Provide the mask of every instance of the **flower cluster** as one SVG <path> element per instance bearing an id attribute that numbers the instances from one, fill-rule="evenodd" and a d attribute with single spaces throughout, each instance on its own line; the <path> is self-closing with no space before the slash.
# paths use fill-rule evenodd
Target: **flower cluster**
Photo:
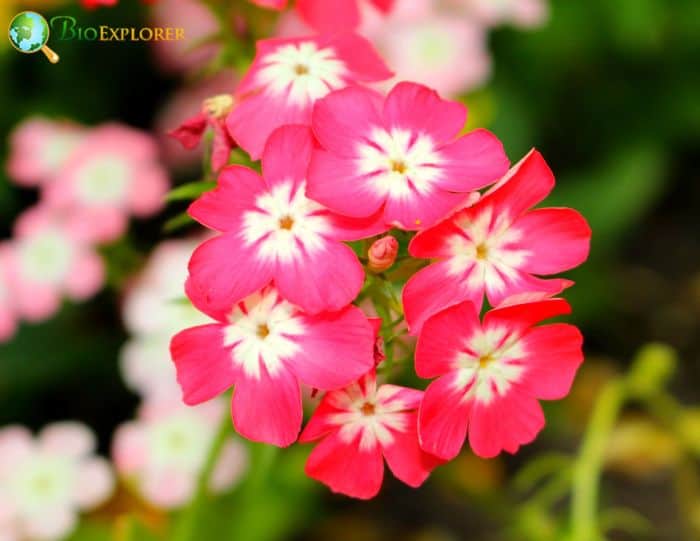
<path id="1" fill-rule="evenodd" d="M 197 244 L 194 240 L 168 240 L 156 247 L 141 273 L 132 282 L 123 301 L 123 319 L 131 337 L 122 350 L 121 359 L 122 375 L 126 383 L 142 400 L 135 419 L 122 424 L 114 434 L 112 452 L 115 468 L 130 489 L 153 506 L 166 509 L 180 508 L 192 500 L 197 482 L 227 409 L 225 402 L 219 399 L 191 408 L 182 404 L 169 353 L 169 345 L 171 334 L 184 326 L 202 324 L 213 321 L 194 309 L 190 303 L 181 299 L 182 284 L 187 274 L 187 262 Z M 244 471 L 247 460 L 244 445 L 235 438 L 227 437 L 210 478 L 209 488 L 216 493 L 229 489 Z"/>
<path id="2" fill-rule="evenodd" d="M 25 540 L 56 541 L 66 538 L 76 526 L 79 512 L 91 510 L 103 503 L 112 493 L 114 485 L 111 469 L 105 460 L 94 456 L 95 442 L 93 434 L 84 426 L 74 422 L 63 422 L 50 425 L 43 429 L 36 439 L 24 427 L 10 426 L 0 429 L 0 537 L 4 540 Z"/>
<path id="3" fill-rule="evenodd" d="M 171 351 L 185 403 L 192 405 L 208 402 L 233 387 L 232 418 L 236 430 L 246 438 L 279 446 L 320 440 L 307 462 L 306 473 L 339 493 L 370 499 L 381 489 L 385 459 L 395 476 L 411 486 L 419 486 L 436 466 L 457 456 L 467 437 L 475 454 L 489 458 L 532 441 L 545 424 L 539 401 L 566 396 L 582 359 L 582 337 L 575 327 L 562 323 L 540 325 L 544 320 L 570 312 L 569 304 L 558 295 L 573 282 L 551 276 L 578 266 L 587 258 L 591 232 L 585 220 L 574 209 L 537 207 L 554 186 L 554 176 L 541 155 L 533 150 L 512 168 L 500 141 L 485 129 L 464 132 L 467 108 L 418 83 L 400 82 L 384 95 L 367 87 L 393 75 L 370 43 L 358 35 L 345 32 L 298 38 L 277 38 L 258 42 L 256 57 L 217 122 L 216 128 L 261 164 L 261 172 L 237 164 L 222 167 L 216 188 L 190 205 L 190 216 L 216 233 L 194 250 L 184 288 L 192 304 L 213 321 L 183 330 L 172 338 Z M 378 383 L 383 371 L 382 339 L 393 340 L 405 317 L 407 332 L 416 337 L 415 371 L 431 381 L 425 391 Z M 306 388 L 324 393 L 303 431 L 302 391 Z M 423 258 L 432 261 L 409 278 L 399 300 L 398 289 Z M 371 306 L 383 319 L 370 318 L 353 301 Z M 300 10 L 322 5 L 300 1 Z"/>
<path id="4" fill-rule="evenodd" d="M 145 217 L 159 211 L 169 183 L 166 172 L 158 162 L 156 145 L 149 135 L 122 125 L 107 124 L 90 129 L 71 123 L 33 117 L 19 125 L 10 138 L 10 155 L 7 167 L 8 176 L 21 186 L 36 187 L 40 190 L 39 203 L 19 216 L 14 227 L 12 239 L 0 243 L 0 342 L 13 334 L 17 320 L 39 321 L 49 317 L 58 310 L 63 297 L 75 300 L 83 300 L 95 294 L 101 287 L 104 280 L 104 264 L 96 250 L 99 245 L 116 240 L 126 231 L 130 215 Z"/>

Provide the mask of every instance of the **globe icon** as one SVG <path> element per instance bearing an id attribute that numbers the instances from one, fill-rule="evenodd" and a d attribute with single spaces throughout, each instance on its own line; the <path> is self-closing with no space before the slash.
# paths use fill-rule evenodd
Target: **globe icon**
<path id="1" fill-rule="evenodd" d="M 58 62 L 58 55 L 46 46 L 50 33 L 49 25 L 43 16 L 33 11 L 25 11 L 16 15 L 12 20 L 9 27 L 9 39 L 14 48 L 23 53 L 29 54 L 37 52 L 41 50 L 53 64 Z"/>

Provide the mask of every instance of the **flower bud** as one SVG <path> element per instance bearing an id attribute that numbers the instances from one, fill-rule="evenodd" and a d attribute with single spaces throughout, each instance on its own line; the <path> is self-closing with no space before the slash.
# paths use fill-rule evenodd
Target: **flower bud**
<path id="1" fill-rule="evenodd" d="M 369 265 L 369 269 L 375 272 L 382 272 L 388 269 L 392 266 L 396 259 L 399 247 L 398 242 L 395 238 L 389 235 L 375 241 L 371 246 L 368 252 Z"/>

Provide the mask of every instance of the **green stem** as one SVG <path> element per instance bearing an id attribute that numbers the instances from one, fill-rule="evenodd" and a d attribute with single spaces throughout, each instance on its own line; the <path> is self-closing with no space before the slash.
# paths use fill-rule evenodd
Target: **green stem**
<path id="1" fill-rule="evenodd" d="M 199 477 L 195 494 L 193 499 L 189 506 L 183 512 L 171 541 L 199 541 L 200 537 L 197 534 L 197 527 L 208 496 L 209 483 L 212 474 L 216 466 L 219 456 L 223 448 L 226 443 L 231 430 L 231 420 L 228 411 L 224 416 L 210 448 L 209 452 Z"/>
<path id="2" fill-rule="evenodd" d="M 602 539 L 597 514 L 599 488 L 606 446 L 627 394 L 625 380 L 618 378 L 610 381 L 599 395 L 585 433 L 580 453 L 574 464 L 572 490 L 571 527 L 571 541 L 598 541 Z"/>

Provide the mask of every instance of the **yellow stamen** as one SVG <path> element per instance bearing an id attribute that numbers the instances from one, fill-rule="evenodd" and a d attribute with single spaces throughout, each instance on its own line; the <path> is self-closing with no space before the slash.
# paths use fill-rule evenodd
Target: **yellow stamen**
<path id="1" fill-rule="evenodd" d="M 267 337 L 270 333 L 270 332 L 269 328 L 267 324 L 259 324 L 257 330 L 257 336 L 263 339 Z"/>
<path id="2" fill-rule="evenodd" d="M 483 243 L 480 244 L 476 246 L 476 258 L 479 259 L 487 259 L 488 257 L 488 252 L 489 254 L 488 247 Z"/>
<path id="3" fill-rule="evenodd" d="M 392 160 L 390 163 L 391 167 L 391 171 L 396 172 L 400 174 L 405 174 L 407 170 L 407 166 L 404 161 L 400 160 Z"/>
<path id="4" fill-rule="evenodd" d="M 204 111 L 206 114 L 215 118 L 223 118 L 231 112 L 234 106 L 234 97 L 229 94 L 222 94 L 206 99 L 203 103 Z"/>
<path id="5" fill-rule="evenodd" d="M 294 224 L 294 221 L 292 217 L 287 215 L 279 219 L 279 228 L 287 230 L 291 230 Z"/>
<path id="6" fill-rule="evenodd" d="M 309 73 L 309 67 L 303 64 L 297 64 L 294 68 L 295 73 L 298 75 L 305 75 Z"/>
<path id="7" fill-rule="evenodd" d="M 370 416 L 375 414 L 375 408 L 374 404 L 367 402 L 365 402 L 361 407 L 361 413 L 365 416 Z"/>
<path id="8" fill-rule="evenodd" d="M 495 359 L 493 358 L 492 354 L 488 354 L 481 357 L 480 356 L 479 363 L 479 367 L 480 369 L 484 369 L 488 367 Z"/>

